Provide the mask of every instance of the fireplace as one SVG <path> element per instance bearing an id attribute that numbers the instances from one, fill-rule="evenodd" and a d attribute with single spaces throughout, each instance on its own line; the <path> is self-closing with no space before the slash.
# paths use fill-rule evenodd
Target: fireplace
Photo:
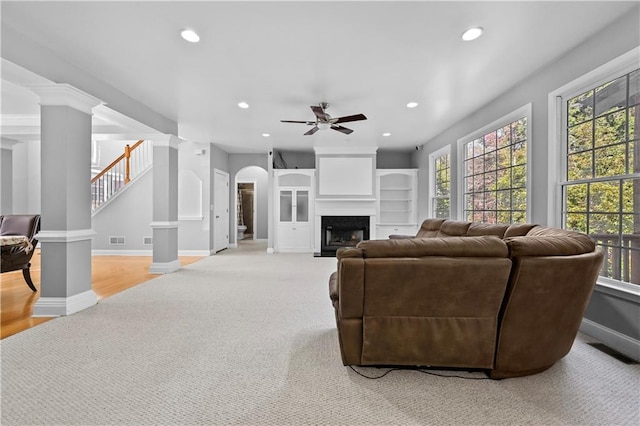
<path id="1" fill-rule="evenodd" d="M 337 249 L 344 247 L 355 247 L 359 242 L 370 238 L 369 228 L 370 220 L 370 216 L 321 216 L 321 251 L 318 255 L 330 257 L 335 256 Z"/>

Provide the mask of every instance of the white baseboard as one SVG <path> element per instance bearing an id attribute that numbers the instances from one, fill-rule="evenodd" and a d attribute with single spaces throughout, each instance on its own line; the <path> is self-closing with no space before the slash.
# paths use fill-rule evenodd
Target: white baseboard
<path id="1" fill-rule="evenodd" d="M 110 250 L 92 249 L 92 255 L 111 256 L 152 256 L 154 251 L 150 250 Z"/>
<path id="2" fill-rule="evenodd" d="M 267 252 L 268 254 L 272 254 L 275 253 L 274 248 L 270 247 L 268 249 L 267 247 Z"/>
<path id="3" fill-rule="evenodd" d="M 229 246 L 229 248 L 236 248 L 238 247 L 237 243 L 230 243 Z"/>
<path id="4" fill-rule="evenodd" d="M 32 317 L 53 317 L 70 315 L 95 305 L 97 302 L 97 295 L 93 290 L 89 290 L 69 297 L 40 297 L 34 305 Z"/>
<path id="5" fill-rule="evenodd" d="M 92 255 L 109 256 L 153 256 L 153 250 L 102 250 L 96 249 L 92 251 Z M 212 254 L 210 250 L 179 250 L 178 253 L 179 256 L 208 256 Z"/>
<path id="6" fill-rule="evenodd" d="M 637 361 L 640 361 L 640 341 L 637 340 L 597 323 L 593 321 L 583 318 L 580 328 L 580 331 L 598 340 L 613 349 Z"/>
<path id="7" fill-rule="evenodd" d="M 180 269 L 180 262 L 177 258 L 176 260 L 168 262 L 156 262 L 152 263 L 149 269 L 149 274 L 168 274 L 176 271 Z"/>

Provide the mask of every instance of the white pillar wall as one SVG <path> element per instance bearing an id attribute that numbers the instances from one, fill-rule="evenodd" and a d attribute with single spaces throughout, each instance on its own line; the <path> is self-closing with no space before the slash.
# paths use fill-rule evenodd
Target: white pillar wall
<path id="1" fill-rule="evenodd" d="M 181 139 L 173 135 L 166 135 L 160 138 L 153 138 L 153 210 L 151 227 L 153 231 L 153 261 L 148 271 L 152 274 L 167 274 L 181 269 L 178 257 L 178 147 Z"/>
<path id="2" fill-rule="evenodd" d="M 91 223 L 90 166 L 91 162 L 92 108 L 100 104 L 100 100 L 67 84 L 49 84 L 29 87 L 40 97 L 41 114 L 41 230 L 37 236 L 41 244 L 41 294 L 33 309 L 33 317 L 69 315 L 97 304 L 97 297 L 92 288 L 91 263 L 91 240 L 94 234 Z"/>

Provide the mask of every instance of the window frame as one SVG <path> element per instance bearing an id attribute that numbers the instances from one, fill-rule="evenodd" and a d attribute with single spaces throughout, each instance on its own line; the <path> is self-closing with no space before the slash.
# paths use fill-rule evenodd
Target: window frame
<path id="1" fill-rule="evenodd" d="M 501 128 L 522 118 L 526 117 L 527 121 L 526 138 L 526 198 L 525 221 L 529 221 L 531 217 L 531 207 L 532 147 L 533 142 L 532 135 L 532 129 L 533 125 L 532 116 L 532 104 L 528 103 L 457 140 L 457 171 L 456 175 L 457 179 L 457 206 L 456 213 L 458 220 L 466 220 L 464 216 L 464 173 L 465 151 L 465 145 L 470 142 L 491 132 Z"/>
<path id="2" fill-rule="evenodd" d="M 567 145 L 566 129 L 564 111 L 566 102 L 576 96 L 631 72 L 637 69 L 640 61 L 640 47 L 636 47 L 624 54 L 581 76 L 549 93 L 548 98 L 548 142 L 548 205 L 547 220 L 549 226 L 562 227 L 563 220 L 562 215 L 563 208 L 562 187 L 567 183 L 566 178 L 567 171 L 565 157 Z M 622 296 L 634 301 L 640 301 L 640 285 L 626 282 L 598 275 L 597 287 L 607 290 L 618 297 Z M 640 177 L 639 174 L 629 173 L 628 177 Z"/>
<path id="3" fill-rule="evenodd" d="M 451 218 L 451 188 L 452 184 L 451 149 L 450 145 L 447 145 L 429 154 L 429 173 L 428 212 L 430 218 L 434 213 L 434 200 L 436 197 L 436 160 L 445 155 L 449 155 L 449 190 L 448 194 L 449 204 L 449 211 L 448 218 Z"/>

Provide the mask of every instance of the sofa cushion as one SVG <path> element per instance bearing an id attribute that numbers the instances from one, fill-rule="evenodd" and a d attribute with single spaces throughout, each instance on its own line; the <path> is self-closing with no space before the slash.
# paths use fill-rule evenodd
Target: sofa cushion
<path id="1" fill-rule="evenodd" d="M 505 233 L 510 226 L 507 224 L 499 224 L 477 223 L 472 223 L 469 227 L 467 231 L 467 236 L 476 236 L 493 235 L 503 239 Z"/>
<path id="2" fill-rule="evenodd" d="M 509 226 L 504 235 L 503 238 L 506 238 L 516 236 L 522 236 L 526 235 L 534 228 L 539 225 L 526 223 L 524 224 L 516 223 L 509 225 Z"/>
<path id="3" fill-rule="evenodd" d="M 455 221 L 451 220 L 446 220 L 441 226 L 437 235 L 439 237 L 464 236 L 466 236 L 469 228 L 472 222 Z"/>
<path id="4" fill-rule="evenodd" d="M 440 229 L 442 224 L 444 223 L 446 219 L 427 219 L 423 221 L 421 226 L 416 235 L 416 238 L 421 238 L 436 237 Z"/>
<path id="5" fill-rule="evenodd" d="M 413 239 L 387 240 L 370 240 L 360 242 L 357 247 L 365 258 L 390 257 L 413 257 L 436 256 L 469 257 L 508 257 L 508 247 L 500 238 L 493 236 L 480 236 L 476 237 L 419 238 Z"/>
<path id="6" fill-rule="evenodd" d="M 593 252 L 595 249 L 595 243 L 587 235 L 574 233 L 576 235 L 546 235 L 532 236 L 510 237 L 504 240 L 508 246 L 511 257 L 526 256 L 565 256 L 576 255 Z"/>

